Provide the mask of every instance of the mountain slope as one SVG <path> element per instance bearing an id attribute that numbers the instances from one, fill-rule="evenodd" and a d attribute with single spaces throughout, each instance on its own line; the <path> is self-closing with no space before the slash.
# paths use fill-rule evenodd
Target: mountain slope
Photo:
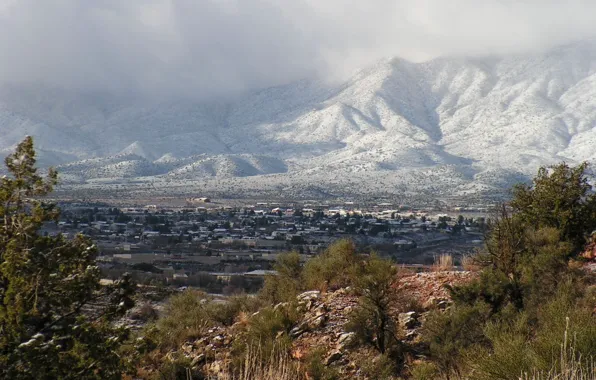
<path id="1" fill-rule="evenodd" d="M 75 94 L 64 90 L 17 86 L 0 88 L 0 151 L 6 153 L 26 134 L 34 135 L 43 163 L 60 165 L 68 180 L 76 178 L 78 183 L 105 178 L 134 179 L 170 187 L 177 181 L 183 186 L 198 186 L 206 192 L 227 183 L 231 192 L 262 188 L 290 194 L 313 188 L 332 194 L 391 194 L 426 191 L 453 194 L 483 193 L 501 189 L 534 173 L 538 166 L 562 162 L 596 161 L 596 43 L 590 41 L 560 47 L 544 53 L 523 56 L 472 58 L 442 58 L 422 63 L 413 63 L 398 59 L 383 60 L 340 83 L 307 80 L 258 91 L 227 103 L 196 104 L 190 101 L 159 102 L 98 94 Z"/>

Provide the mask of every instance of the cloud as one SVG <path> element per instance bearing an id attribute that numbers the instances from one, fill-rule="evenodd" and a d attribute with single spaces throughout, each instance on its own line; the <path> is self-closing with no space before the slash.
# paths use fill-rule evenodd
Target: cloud
<path id="1" fill-rule="evenodd" d="M 344 74 L 386 56 L 398 56 L 414 60 L 422 60 L 440 55 L 459 54 L 472 55 L 514 53 L 547 48 L 551 46 L 594 36 L 596 32 L 596 1 L 581 0 L 253 0 L 0 0 L 0 82 L 40 82 L 59 87 L 169 96 L 192 96 L 202 99 L 239 93 L 246 90 L 276 85 L 311 76 L 332 77 Z"/>

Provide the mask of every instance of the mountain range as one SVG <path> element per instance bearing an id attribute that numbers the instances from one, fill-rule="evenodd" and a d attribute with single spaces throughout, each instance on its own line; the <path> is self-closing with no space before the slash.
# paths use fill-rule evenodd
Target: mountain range
<path id="1" fill-rule="evenodd" d="M 483 57 L 443 57 L 419 64 L 396 58 L 382 60 L 339 82 L 309 79 L 245 94 L 230 101 L 198 102 L 186 99 L 159 101 L 137 97 L 43 87 L 32 84 L 8 84 L 0 86 L 0 153 L 6 156 L 25 135 L 33 135 L 42 166 L 57 165 L 64 189 L 109 189 L 126 184 L 129 189 L 149 188 L 154 192 L 215 193 L 225 196 L 271 194 L 314 197 L 362 195 L 424 194 L 431 196 L 499 193 L 513 183 L 526 180 L 541 166 L 565 161 L 572 164 L 583 161 L 596 162 L 596 41 L 584 41 L 538 53 Z"/>

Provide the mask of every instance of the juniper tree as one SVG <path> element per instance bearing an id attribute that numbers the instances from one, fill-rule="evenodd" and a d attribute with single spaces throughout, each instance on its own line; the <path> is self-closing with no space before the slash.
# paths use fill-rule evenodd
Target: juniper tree
<path id="1" fill-rule="evenodd" d="M 51 168 L 45 176 L 38 174 L 32 137 L 27 137 L 17 146 L 16 151 L 4 160 L 8 174 L 0 178 L 0 378 L 21 379 L 98 379 L 121 378 L 124 362 L 116 352 L 126 339 L 127 329 L 112 327 L 111 322 L 132 306 L 133 285 L 127 276 L 110 287 L 100 287 L 100 271 L 95 262 L 97 250 L 90 240 L 80 235 L 70 239 L 60 234 L 56 236 L 44 236 L 39 232 L 44 224 L 56 222 L 59 216 L 59 208 L 41 200 L 52 192 L 57 182 L 57 172 Z"/>
<path id="2" fill-rule="evenodd" d="M 530 185 L 522 184 L 515 186 L 513 190 L 513 198 L 510 204 L 516 214 L 526 225 L 536 228 L 554 228 L 559 231 L 561 240 L 569 242 L 574 246 L 571 255 L 576 255 L 580 253 L 586 243 L 586 239 L 596 227 L 596 195 L 587 175 L 588 163 L 583 163 L 575 167 L 570 167 L 565 162 L 551 167 L 541 167 Z"/>

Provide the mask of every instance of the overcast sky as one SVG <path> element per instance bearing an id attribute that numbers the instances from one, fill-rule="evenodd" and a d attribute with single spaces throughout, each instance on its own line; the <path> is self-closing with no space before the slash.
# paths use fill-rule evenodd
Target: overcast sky
<path id="1" fill-rule="evenodd" d="M 68 88 L 136 92 L 150 94 L 193 96 L 201 98 L 238 93 L 245 90 L 275 85 L 310 76 L 337 77 L 386 56 L 398 56 L 418 61 L 441 55 L 460 54 L 470 55 L 512 53 L 547 48 L 554 45 L 593 37 L 596 31 L 596 1 L 591 0 L 175 0 L 0 0 L 0 82 L 41 82 Z"/>

